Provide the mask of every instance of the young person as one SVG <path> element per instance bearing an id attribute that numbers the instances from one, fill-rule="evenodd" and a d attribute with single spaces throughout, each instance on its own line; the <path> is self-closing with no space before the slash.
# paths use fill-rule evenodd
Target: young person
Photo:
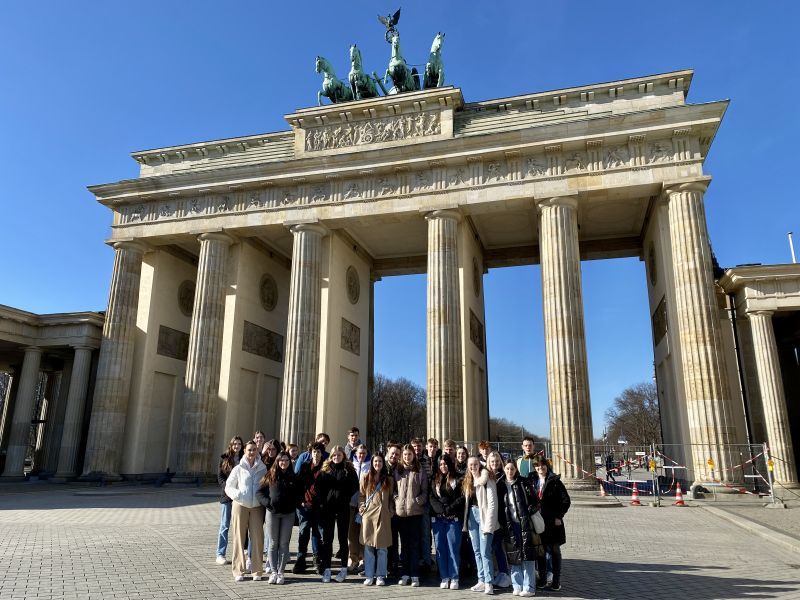
<path id="1" fill-rule="evenodd" d="M 302 492 L 302 497 L 297 511 L 298 525 L 298 549 L 297 558 L 291 571 L 295 574 L 304 574 L 308 568 L 306 559 L 309 541 L 311 541 L 315 566 L 318 566 L 318 553 L 321 546 L 321 535 L 320 522 L 315 500 L 316 496 L 316 480 L 322 468 L 324 447 L 322 443 L 317 442 L 309 446 L 310 460 L 306 462 L 300 463 L 300 470 L 298 476 Z"/>
<path id="2" fill-rule="evenodd" d="M 399 564 L 399 537 L 397 521 L 397 517 L 394 513 L 391 520 L 392 543 L 388 550 L 388 572 L 392 575 L 396 575 Z M 402 446 L 393 442 L 388 442 L 387 447 L 385 460 L 387 475 L 393 479 L 396 471 L 400 463 L 400 459 L 402 452 Z"/>
<path id="3" fill-rule="evenodd" d="M 470 455 L 469 451 L 466 446 L 461 445 L 456 448 L 456 460 L 455 464 L 457 472 L 463 477 L 466 473 L 467 469 L 467 461 Z"/>
<path id="4" fill-rule="evenodd" d="M 272 570 L 268 584 L 284 584 L 284 570 L 289 557 L 289 544 L 295 517 L 295 511 L 298 505 L 301 491 L 301 486 L 297 476 L 291 468 L 291 459 L 287 453 L 283 452 L 277 455 L 273 465 L 261 480 L 257 496 L 259 503 L 266 508 L 266 527 L 269 534 L 269 560 Z"/>
<path id="5" fill-rule="evenodd" d="M 464 498 L 462 486 L 462 477 L 457 473 L 453 459 L 446 453 L 439 458 L 436 475 L 430 485 L 429 497 L 431 509 L 431 516 L 439 574 L 441 579 L 440 588 L 458 590 L 459 586 L 460 554 L 464 509 Z"/>
<path id="6" fill-rule="evenodd" d="M 520 476 L 523 477 L 535 476 L 535 472 L 533 462 L 535 457 L 534 452 L 534 439 L 530 436 L 525 436 L 521 443 L 522 454 L 518 459 L 516 465 Z"/>
<path id="7" fill-rule="evenodd" d="M 350 514 L 348 534 L 348 539 L 349 559 L 348 564 L 351 571 L 359 572 L 364 565 L 364 551 L 362 543 L 360 541 L 360 527 L 356 520 L 356 515 L 358 514 L 359 494 L 358 489 L 351 498 L 350 507 Z M 360 444 L 356 447 L 352 462 L 360 483 L 361 478 L 370 471 L 370 464 L 367 447 L 363 444 Z"/>
<path id="8" fill-rule="evenodd" d="M 362 520 L 359 533 L 360 541 L 364 548 L 365 585 L 369 586 L 374 582 L 379 586 L 386 585 L 388 549 L 392 542 L 391 520 L 395 511 L 394 494 L 394 480 L 386 471 L 383 455 L 377 454 L 372 457 L 370 469 L 361 479 L 359 495 L 359 511 Z"/>
<path id="9" fill-rule="evenodd" d="M 560 546 L 566 543 L 565 529 L 563 519 L 569 509 L 571 502 L 568 492 L 560 479 L 560 475 L 553 473 L 549 460 L 539 456 L 535 462 L 535 469 L 538 477 L 534 481 L 536 493 L 539 499 L 541 515 L 545 523 L 545 530 L 541 537 L 546 552 L 551 558 L 553 578 L 550 586 L 553 591 L 561 590 L 561 575 L 562 559 Z M 542 588 L 546 586 L 546 558 L 541 556 L 538 560 L 538 572 L 537 587 Z"/>
<path id="10" fill-rule="evenodd" d="M 412 587 L 418 587 L 419 583 L 420 531 L 422 527 L 422 518 L 428 495 L 428 481 L 426 473 L 421 468 L 416 454 L 412 445 L 405 445 L 402 451 L 401 460 L 395 471 L 394 478 L 396 486 L 395 499 L 396 522 L 403 554 L 401 572 L 400 585 L 406 585 L 410 582 Z"/>
<path id="11" fill-rule="evenodd" d="M 360 431 L 358 427 L 354 426 L 347 432 L 347 442 L 344 448 L 346 458 L 352 462 L 354 459 L 358 446 L 363 444 L 360 438 Z"/>
<path id="12" fill-rule="evenodd" d="M 478 445 L 478 457 L 480 462 L 482 466 L 486 467 L 486 462 L 488 455 L 492 448 L 490 442 L 486 440 L 481 440 Z"/>
<path id="13" fill-rule="evenodd" d="M 501 588 L 508 588 L 511 584 L 510 571 L 504 548 L 503 535 L 495 535 L 492 540 L 493 552 L 497 568 L 497 572 L 493 581 L 493 586 Z M 487 456 L 487 469 L 494 478 L 497 483 L 504 479 L 503 460 L 499 452 L 495 450 L 491 450 Z M 501 512 L 498 507 L 498 514 Z"/>
<path id="14" fill-rule="evenodd" d="M 228 544 L 228 538 L 231 518 L 232 500 L 225 493 L 225 487 L 227 479 L 234 466 L 238 464 L 244 452 L 243 441 L 240 436 L 234 436 L 230 441 L 226 452 L 222 454 L 218 470 L 218 484 L 221 488 L 220 505 L 220 525 L 218 535 L 218 543 L 216 555 L 216 564 L 221 565 L 227 564 L 231 561 L 226 560 L 225 556 Z"/>
<path id="15" fill-rule="evenodd" d="M 504 477 L 498 485 L 498 498 L 500 507 L 499 518 L 508 561 L 511 565 L 511 575 L 514 595 L 528 597 L 535 595 L 535 562 L 544 552 L 540 537 L 533 528 L 531 517 L 538 508 L 538 498 L 533 488 L 532 479 L 522 477 L 515 462 L 509 458 L 504 467 Z"/>
<path id="16" fill-rule="evenodd" d="M 292 464 L 294 470 L 294 464 L 300 454 L 298 445 L 294 443 L 289 443 L 286 450 L 290 457 Z"/>
<path id="17" fill-rule="evenodd" d="M 263 569 L 262 552 L 264 509 L 256 498 L 259 482 L 267 469 L 258 454 L 257 444 L 251 440 L 245 446 L 245 454 L 238 464 L 234 466 L 226 481 L 225 494 L 232 499 L 232 508 L 231 527 L 234 545 L 232 563 L 232 569 L 235 582 L 243 581 L 247 554 L 245 546 L 249 534 L 250 548 L 255 559 L 252 566 L 253 581 L 262 580 Z"/>
<path id="18" fill-rule="evenodd" d="M 465 512 L 463 529 L 469 533 L 477 567 L 478 581 L 470 590 L 493 595 L 492 544 L 494 533 L 499 528 L 496 483 L 491 473 L 480 464 L 479 458 L 473 456 L 468 459 L 467 466 L 467 472 L 463 481 L 463 488 L 465 499 Z"/>
<path id="19" fill-rule="evenodd" d="M 334 446 L 331 450 L 330 457 L 325 462 L 316 480 L 316 500 L 322 526 L 322 547 L 320 553 L 320 565 L 323 572 L 322 580 L 325 584 L 331 581 L 331 567 L 334 527 L 336 527 L 342 566 L 335 578 L 337 582 L 343 582 L 347 577 L 348 543 L 348 531 L 350 511 L 350 499 L 359 486 L 358 478 L 352 464 L 346 460 L 344 450 L 341 446 Z"/>
<path id="20" fill-rule="evenodd" d="M 330 438 L 327 433 L 321 432 L 316 435 L 314 444 L 315 443 L 321 444 L 323 448 L 322 456 L 323 460 L 328 460 L 329 454 L 325 449 L 330 442 Z M 299 474 L 302 464 L 309 462 L 311 459 L 311 448 L 312 444 L 309 444 L 307 450 L 300 454 L 295 462 L 295 472 Z"/>
<path id="21" fill-rule="evenodd" d="M 456 456 L 457 446 L 454 440 L 450 439 L 446 439 L 443 443 L 443 453 L 450 455 L 451 459 L 455 462 L 456 460 Z"/>

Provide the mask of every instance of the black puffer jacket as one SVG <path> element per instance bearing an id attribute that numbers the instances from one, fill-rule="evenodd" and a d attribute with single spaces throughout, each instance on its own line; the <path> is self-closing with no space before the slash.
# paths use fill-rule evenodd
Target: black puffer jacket
<path id="1" fill-rule="evenodd" d="M 499 511 L 498 516 L 502 531 L 507 558 L 510 564 L 518 565 L 525 561 L 532 561 L 544 554 L 544 550 L 540 536 L 534 531 L 529 517 L 538 509 L 538 498 L 533 488 L 532 481 L 518 476 L 511 485 L 510 492 L 505 477 L 497 483 Z M 514 522 L 519 523 L 519 530 L 515 527 Z"/>
<path id="2" fill-rule="evenodd" d="M 351 463 L 344 461 L 337 464 L 331 461 L 326 461 L 326 465 L 320 471 L 315 483 L 316 493 L 314 498 L 317 508 L 321 510 L 330 510 L 334 511 L 345 510 L 349 511 L 351 496 L 360 489 L 358 477 Z"/>
<path id="3" fill-rule="evenodd" d="M 227 504 L 232 502 L 231 498 L 225 494 L 225 488 L 227 479 L 230 474 L 230 470 L 225 470 L 227 455 L 225 454 L 220 456 L 220 461 L 218 469 L 218 484 L 221 490 L 221 494 L 218 502 L 222 504 Z M 241 456 L 234 456 L 233 466 L 239 463 Z"/>
<path id="4" fill-rule="evenodd" d="M 570 507 L 571 502 L 570 497 L 558 474 L 549 472 L 545 479 L 539 503 L 542 516 L 545 522 L 545 530 L 541 537 L 544 544 L 549 545 L 562 545 L 566 543 L 565 527 L 563 519 Z M 562 520 L 560 525 L 555 524 L 556 519 Z M 533 485 L 537 483 L 536 478 L 531 478 Z"/>
<path id="5" fill-rule="evenodd" d="M 432 516 L 436 517 L 453 518 L 459 521 L 463 520 L 465 498 L 463 494 L 462 483 L 462 478 L 460 475 L 456 477 L 456 484 L 454 488 L 444 480 L 440 485 L 434 480 L 429 487 L 429 499 L 432 511 Z"/>
<path id="6" fill-rule="evenodd" d="M 261 485 L 256 494 L 256 499 L 270 512 L 278 514 L 288 514 L 293 513 L 300 503 L 302 488 L 300 480 L 290 468 L 283 472 L 277 473 L 276 480 L 272 483 L 268 485 Z"/>

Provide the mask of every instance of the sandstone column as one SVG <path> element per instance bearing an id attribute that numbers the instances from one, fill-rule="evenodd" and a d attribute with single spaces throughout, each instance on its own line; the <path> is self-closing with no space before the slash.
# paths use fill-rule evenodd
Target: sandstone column
<path id="1" fill-rule="evenodd" d="M 290 288 L 281 415 L 281 439 L 302 445 L 314 440 L 315 433 L 320 351 L 321 301 L 321 267 L 322 239 L 327 233 L 324 227 L 314 224 L 299 224 L 291 228 L 294 237 L 290 281 Z"/>
<path id="2" fill-rule="evenodd" d="M 74 350 L 74 357 L 67 398 L 67 405 L 63 425 L 60 448 L 58 456 L 58 464 L 55 477 L 61 479 L 65 479 L 75 475 L 87 392 L 90 372 L 92 348 L 88 346 L 77 346 Z"/>
<path id="3" fill-rule="evenodd" d="M 29 445 L 32 415 L 34 408 L 42 354 L 42 349 L 38 347 L 26 347 L 20 379 L 20 383 L 17 389 L 16 400 L 10 432 L 10 439 L 7 450 L 5 466 L 3 474 L 3 478 L 22 478 L 24 474 L 24 463 Z"/>
<path id="4" fill-rule="evenodd" d="M 457 245 L 457 232 L 461 216 L 457 211 L 440 210 L 427 214 L 428 228 L 427 278 L 427 425 L 428 435 L 442 442 L 448 438 L 464 440 L 461 334 L 461 318 Z"/>
<path id="5" fill-rule="evenodd" d="M 98 364 L 83 474 L 88 477 L 117 478 L 120 466 L 123 438 L 130 391 L 142 260 L 145 246 L 134 242 L 118 242 L 114 244 L 115 258 Z"/>
<path id="6" fill-rule="evenodd" d="M 183 408 L 176 470 L 178 479 L 192 479 L 205 476 L 213 472 L 214 456 L 214 420 L 219 388 L 225 304 L 226 267 L 232 238 L 225 233 L 203 233 L 198 238 L 201 244 L 197 275 L 196 290 L 192 314 L 183 400 Z"/>
<path id="7" fill-rule="evenodd" d="M 668 208 L 678 334 L 680 342 L 681 365 L 687 408 L 695 483 L 716 479 L 733 481 L 727 446 L 733 435 L 732 426 L 726 422 L 725 407 L 730 397 L 722 348 L 718 305 L 715 294 L 710 245 L 707 230 L 703 197 L 708 181 L 696 181 L 665 186 Z M 715 468 L 713 477 L 707 459 L 713 459 Z"/>
<path id="8" fill-rule="evenodd" d="M 586 350 L 577 218 L 577 197 L 555 197 L 537 203 L 540 214 L 540 247 L 547 377 L 553 461 L 555 469 L 570 487 L 583 487 L 581 468 L 590 472 L 594 472 L 594 462 L 592 454 L 593 436 Z M 587 487 L 592 485 L 593 481 L 587 481 Z"/>
<path id="9" fill-rule="evenodd" d="M 776 458 L 774 464 L 774 480 L 787 487 L 798 487 L 797 470 L 795 464 L 785 395 L 783 385 L 777 347 L 771 317 L 772 311 L 758 311 L 747 312 L 751 327 L 755 360 L 770 454 Z"/>

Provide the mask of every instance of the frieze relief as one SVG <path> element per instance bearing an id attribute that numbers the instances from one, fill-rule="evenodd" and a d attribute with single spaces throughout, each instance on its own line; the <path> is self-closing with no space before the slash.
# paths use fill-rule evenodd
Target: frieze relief
<path id="1" fill-rule="evenodd" d="M 368 144 L 386 143 L 414 138 L 433 136 L 442 133 L 439 113 L 428 113 L 422 112 L 414 115 L 405 115 L 375 119 L 354 123 L 345 123 L 318 127 L 306 130 L 305 151 L 311 152 L 337 149 Z"/>
<path id="2" fill-rule="evenodd" d="M 669 139 L 637 142 L 637 155 L 633 156 L 629 144 L 596 147 L 590 152 L 575 150 L 562 151 L 558 146 L 549 147 L 547 152 L 484 160 L 472 158 L 459 165 L 432 164 L 434 168 L 412 171 L 399 167 L 392 173 L 363 174 L 359 177 L 344 179 L 334 175 L 321 182 L 306 182 L 278 187 L 271 185 L 259 190 L 236 191 L 223 195 L 210 195 L 139 203 L 121 208 L 120 223 L 124 225 L 202 216 L 220 215 L 265 210 L 278 210 L 293 206 L 379 200 L 386 197 L 436 193 L 449 189 L 470 188 L 483 185 L 502 185 L 538 179 L 552 180 L 597 170 L 638 169 L 675 161 L 683 161 L 680 151 L 673 150 L 673 141 Z M 367 122 L 374 124 L 381 120 Z"/>

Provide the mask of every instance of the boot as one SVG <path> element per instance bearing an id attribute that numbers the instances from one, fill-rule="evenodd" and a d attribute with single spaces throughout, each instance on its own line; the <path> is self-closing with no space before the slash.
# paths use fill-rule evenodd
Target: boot
<path id="1" fill-rule="evenodd" d="M 305 557 L 299 557 L 294 564 L 292 570 L 293 574 L 302 574 L 306 573 L 307 565 Z"/>

